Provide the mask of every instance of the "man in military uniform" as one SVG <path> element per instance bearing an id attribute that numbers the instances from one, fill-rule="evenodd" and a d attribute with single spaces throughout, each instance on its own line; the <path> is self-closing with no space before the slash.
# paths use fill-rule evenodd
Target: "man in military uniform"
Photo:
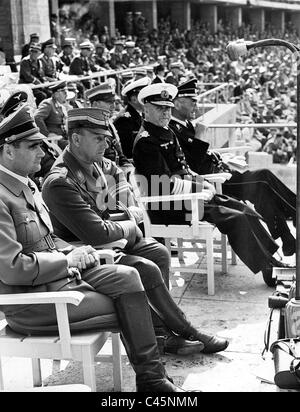
<path id="1" fill-rule="evenodd" d="M 86 41 L 79 44 L 80 51 L 80 55 L 73 58 L 69 67 L 69 75 L 86 76 L 91 75 L 93 71 L 96 71 L 96 69 L 93 65 L 91 59 L 93 49 L 93 45 L 90 41 Z M 80 93 L 80 97 L 82 97 L 85 89 L 89 89 L 93 84 L 93 80 L 82 80 L 81 82 L 77 82 L 77 86 Z"/>
<path id="2" fill-rule="evenodd" d="M 52 38 L 42 43 L 41 49 L 42 53 L 39 57 L 40 62 L 41 62 L 44 74 L 44 81 L 52 82 L 58 79 L 58 68 L 61 63 L 59 62 L 59 58 L 55 55 L 55 51 L 57 47 L 55 44 L 54 40 Z"/>
<path id="3" fill-rule="evenodd" d="M 289 256 L 294 254 L 296 249 L 296 242 L 285 220 L 291 218 L 295 223 L 296 215 L 296 195 L 275 176 L 270 170 L 264 169 L 260 169 L 252 171 L 246 171 L 242 173 L 231 169 L 228 165 L 223 163 L 217 152 L 208 152 L 209 144 L 201 140 L 201 137 L 195 129 L 191 121 L 196 105 L 197 95 L 196 78 L 181 84 L 178 88 L 178 93 L 174 101 L 174 107 L 172 111 L 172 118 L 169 125 L 175 134 L 184 153 L 187 162 L 193 171 L 199 174 L 207 174 L 216 172 L 229 171 L 233 176 L 223 184 L 223 192 L 224 194 L 243 201 L 249 201 L 254 205 L 255 209 L 263 218 L 266 223 L 271 234 L 274 239 L 281 238 L 283 243 L 282 249 L 284 256 Z"/>
<path id="4" fill-rule="evenodd" d="M 79 307 L 71 305 L 67 308 L 72 332 L 91 329 L 102 330 L 120 329 L 125 348 L 136 375 L 137 391 L 168 392 L 183 391 L 171 382 L 160 360 L 147 298 L 137 270 L 123 265 L 100 265 L 97 251 L 91 245 L 75 248 L 53 235 L 51 221 L 42 198 L 35 185 L 27 176 L 40 169 L 40 161 L 44 154 L 40 145 L 45 138 L 36 126 L 27 105 L 22 105 L 19 109 L 3 120 L 0 126 L 0 288 L 1 294 L 20 293 L 33 293 L 49 291 L 74 290 L 84 293 L 85 297 Z M 57 323 L 54 305 L 2 305 L 0 309 L 4 312 L 8 325 L 16 332 L 29 335 L 57 332 Z M 156 285 L 162 282 L 161 274 L 152 272 L 148 273 L 149 283 Z M 128 226 L 119 222 L 119 231 Z"/>
<path id="5" fill-rule="evenodd" d="M 22 48 L 21 53 L 21 57 L 22 59 L 27 56 L 29 55 L 29 50 L 32 43 L 39 43 L 40 41 L 40 37 L 38 33 L 31 33 L 29 42 L 25 44 Z"/>
<path id="6" fill-rule="evenodd" d="M 127 158 L 132 159 L 132 153 L 133 143 L 142 123 L 142 114 L 143 106 L 138 102 L 137 96 L 140 90 L 151 83 L 151 79 L 148 77 L 143 78 L 129 83 L 122 89 L 121 95 L 122 93 L 123 98 L 127 100 L 127 104 L 124 110 L 121 111 L 114 121 L 114 125 L 119 135 L 123 152 Z"/>
<path id="7" fill-rule="evenodd" d="M 40 44 L 32 43 L 29 48 L 29 55 L 24 57 L 20 62 L 19 83 L 24 83 L 28 84 L 28 83 L 36 85 L 44 83 L 44 74 L 41 61 L 38 58 L 41 52 L 41 48 Z M 37 107 L 41 101 L 47 98 L 47 94 L 43 89 L 36 88 L 32 90 L 36 101 Z"/>
<path id="8" fill-rule="evenodd" d="M 178 91 L 177 87 L 169 84 L 158 83 L 147 86 L 140 91 L 138 98 L 144 106 L 145 121 L 134 143 L 133 158 L 137 173 L 147 178 L 149 195 L 163 191 L 163 195 L 185 193 L 199 190 L 198 183 L 200 176 L 191 171 L 180 146 L 172 130 L 168 127 L 171 117 L 171 110 L 174 106 L 173 101 Z M 284 265 L 276 260 L 273 255 L 279 247 L 260 223 L 261 216 L 243 203 L 224 195 L 217 195 L 213 186 L 204 180 L 203 184 L 207 198 L 204 208 L 204 220 L 216 225 L 220 232 L 227 235 L 230 245 L 243 262 L 255 273 L 262 271 L 266 283 L 272 283 L 272 267 Z M 191 213 L 184 208 L 176 209 L 171 205 L 167 210 L 163 208 L 149 211 L 151 220 L 155 223 L 163 222 L 171 224 L 186 223 L 187 213 Z M 154 176 L 159 179 L 163 176 L 169 179 L 170 185 L 157 184 L 156 188 Z"/>
<path id="9" fill-rule="evenodd" d="M 66 81 L 61 81 L 55 84 L 48 87 L 52 94 L 50 98 L 43 100 L 35 113 L 34 117 L 37 124 L 40 129 L 41 133 L 50 138 L 51 136 L 56 139 L 61 149 L 63 149 L 67 144 L 66 124 L 67 118 L 67 110 L 66 106 L 68 90 Z"/>
<path id="10" fill-rule="evenodd" d="M 123 173 L 114 163 L 103 157 L 106 147 L 106 137 L 110 135 L 109 125 L 97 108 L 72 109 L 68 113 L 68 121 L 69 145 L 55 163 L 43 186 L 43 197 L 49 208 L 55 232 L 65 240 L 80 240 L 94 246 L 124 238 L 128 241 L 118 258 L 117 263 L 136 268 L 140 275 L 153 311 L 155 325 L 167 335 L 164 351 L 174 353 L 209 353 L 216 352 L 226 349 L 229 341 L 197 331 L 190 323 L 173 300 L 168 290 L 170 258 L 168 251 L 163 245 L 152 239 L 144 239 L 138 226 L 139 218 L 138 210 L 128 201 L 128 207 L 121 201 L 129 187 Z M 155 282 L 153 278 L 162 280 Z"/>
<path id="11" fill-rule="evenodd" d="M 96 108 L 100 111 L 106 115 L 109 124 L 110 134 L 107 138 L 107 147 L 105 153 L 105 157 L 115 162 L 119 166 L 120 166 L 125 173 L 130 172 L 133 168 L 132 164 L 124 154 L 122 148 L 119 135 L 113 123 L 110 119 L 114 112 L 115 106 L 116 93 L 109 82 L 105 82 L 91 89 L 86 91 L 85 95 L 86 99 L 90 102 L 92 108 Z"/>

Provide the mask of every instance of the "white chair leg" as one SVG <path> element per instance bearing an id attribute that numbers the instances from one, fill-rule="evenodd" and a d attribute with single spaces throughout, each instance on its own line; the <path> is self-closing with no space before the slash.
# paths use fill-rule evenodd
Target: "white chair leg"
<path id="1" fill-rule="evenodd" d="M 182 247 L 183 249 L 183 239 L 181 238 L 177 238 L 177 242 L 178 254 L 178 259 L 181 261 L 185 260 L 184 259 L 183 252 Z"/>
<path id="2" fill-rule="evenodd" d="M 2 365 L 1 356 L 0 359 L 0 390 L 4 390 L 4 383 L 3 374 Z"/>
<path id="3" fill-rule="evenodd" d="M 119 333 L 112 333 L 111 337 L 112 341 L 112 346 L 113 368 L 113 373 L 114 391 L 117 392 L 121 392 L 122 390 L 122 375 L 121 354 L 121 344 L 120 337 Z"/>
<path id="4" fill-rule="evenodd" d="M 208 295 L 214 295 L 215 293 L 214 271 L 213 250 L 213 235 L 211 232 L 207 237 L 206 241 L 206 245 L 207 265 L 207 279 L 208 291 Z"/>
<path id="5" fill-rule="evenodd" d="M 92 392 L 96 392 L 96 381 L 95 366 L 95 362 L 94 357 L 90 350 L 90 346 L 82 349 L 82 362 L 83 372 L 84 384 L 90 387 Z"/>
<path id="6" fill-rule="evenodd" d="M 34 387 L 37 387 L 42 386 L 42 379 L 41 368 L 41 364 L 40 359 L 34 358 L 31 359 L 32 366 L 33 384 Z"/>
<path id="7" fill-rule="evenodd" d="M 231 264 L 233 265 L 237 265 L 237 259 L 236 254 L 231 247 Z"/>
<path id="8" fill-rule="evenodd" d="M 53 360 L 52 363 L 52 374 L 54 374 L 60 371 L 61 361 L 62 360 Z"/>
<path id="9" fill-rule="evenodd" d="M 170 255 L 171 255 L 171 243 L 170 238 L 165 238 L 165 246 L 166 246 L 168 250 Z"/>
<path id="10" fill-rule="evenodd" d="M 221 253 L 222 269 L 222 273 L 225 274 L 226 274 L 228 269 L 227 266 L 227 239 L 226 235 L 222 234 L 221 235 Z"/>

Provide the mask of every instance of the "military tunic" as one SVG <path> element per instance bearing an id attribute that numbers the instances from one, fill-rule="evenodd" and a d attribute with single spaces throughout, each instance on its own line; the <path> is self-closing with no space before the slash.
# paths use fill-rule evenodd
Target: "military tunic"
<path id="1" fill-rule="evenodd" d="M 273 238 L 278 239 L 283 233 L 290 232 L 285 219 L 291 218 L 295 223 L 296 213 L 296 195 L 286 186 L 270 171 L 266 169 L 260 169 L 252 171 L 246 171 L 242 173 L 238 171 L 232 170 L 226 165 L 232 176 L 232 177 L 222 185 L 223 193 L 239 200 L 249 201 L 254 205 L 255 209 L 264 219 L 267 224 Z M 170 127 L 175 134 L 184 152 L 188 163 L 193 171 L 200 174 L 214 173 L 219 166 L 216 165 L 215 158 L 208 152 L 209 144 L 195 138 L 195 129 L 190 121 L 185 124 L 177 119 L 173 118 L 170 122 Z M 220 172 L 225 171 L 222 163 Z"/>
<path id="2" fill-rule="evenodd" d="M 117 117 L 114 121 L 114 125 L 118 132 L 123 152 L 126 157 L 130 159 L 132 158 L 132 154 L 133 144 L 142 123 L 142 117 L 134 107 L 129 103 L 125 108 Z"/>
<path id="3" fill-rule="evenodd" d="M 216 225 L 221 232 L 227 235 L 230 245 L 244 263 L 255 273 L 263 269 L 268 263 L 271 257 L 279 247 L 260 223 L 260 215 L 244 204 L 234 199 L 224 195 L 215 195 L 210 202 L 206 203 L 204 207 L 204 219 Z M 189 175 L 191 179 L 195 179 L 187 164 L 183 153 L 173 132 L 168 128 L 162 128 L 145 121 L 134 143 L 133 156 L 136 172 L 146 177 L 148 184 L 148 194 L 158 194 L 152 191 L 153 176 L 173 178 L 173 176 L 182 177 Z M 149 210 L 149 214 L 153 223 L 186 224 L 186 210 L 161 210 Z M 174 193 L 179 193 L 180 186 L 176 183 L 165 185 L 163 194 Z M 186 192 L 186 184 L 180 192 Z M 189 191 L 194 190 L 192 185 Z"/>

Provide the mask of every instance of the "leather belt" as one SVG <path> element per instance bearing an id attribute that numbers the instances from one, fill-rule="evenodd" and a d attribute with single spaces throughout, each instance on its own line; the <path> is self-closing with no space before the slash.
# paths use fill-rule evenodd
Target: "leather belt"
<path id="1" fill-rule="evenodd" d="M 27 252 L 37 252 L 47 250 L 55 250 L 57 249 L 55 244 L 50 234 L 48 234 L 43 238 L 26 248 L 24 248 L 24 251 Z"/>

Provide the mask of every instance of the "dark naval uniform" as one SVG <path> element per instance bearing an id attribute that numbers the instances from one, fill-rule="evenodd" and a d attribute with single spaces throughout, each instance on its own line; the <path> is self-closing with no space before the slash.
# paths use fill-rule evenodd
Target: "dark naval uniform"
<path id="1" fill-rule="evenodd" d="M 118 132 L 123 152 L 126 157 L 131 159 L 132 155 L 133 143 L 141 126 L 142 122 L 142 117 L 140 113 L 129 103 L 125 108 L 117 117 L 114 122 L 114 126 L 115 126 Z"/>
<path id="2" fill-rule="evenodd" d="M 240 258 L 255 274 L 267 266 L 272 256 L 279 247 L 260 223 L 260 215 L 241 202 L 224 195 L 215 195 L 212 200 L 204 205 L 204 220 L 216 225 L 220 231 L 228 236 L 229 243 Z M 150 195 L 151 189 L 151 179 L 154 174 L 160 177 L 165 176 L 172 179 L 173 183 L 168 186 L 164 185 L 163 194 L 184 192 L 186 185 L 180 185 L 178 180 L 188 176 L 194 181 L 193 174 L 190 170 L 183 153 L 171 129 L 162 128 L 145 121 L 134 143 L 133 158 L 137 173 L 146 177 Z M 186 223 L 184 211 L 149 210 L 150 217 L 153 222 L 176 223 Z M 189 193 L 191 188 L 189 184 Z"/>
<path id="3" fill-rule="evenodd" d="M 185 123 L 173 117 L 169 125 L 175 134 L 182 148 L 188 163 L 192 170 L 199 174 L 206 174 L 213 173 L 217 171 L 230 171 L 232 177 L 222 185 L 223 193 L 239 200 L 250 201 L 254 206 L 256 211 L 261 215 L 268 226 L 272 237 L 276 239 L 290 232 L 285 219 L 291 218 L 295 223 L 296 213 L 296 195 L 275 176 L 272 172 L 267 169 L 260 169 L 253 171 L 246 171 L 242 173 L 238 171 L 232 170 L 225 164 L 218 160 L 216 156 L 208 152 L 209 144 L 195 138 L 195 130 L 191 122 L 188 121 Z"/>
<path id="4" fill-rule="evenodd" d="M 120 140 L 117 129 L 111 121 L 109 121 L 109 129 L 112 135 L 111 137 L 107 137 L 106 141 L 108 146 L 105 152 L 105 157 L 113 161 L 119 166 L 122 168 L 125 167 L 132 167 L 132 164 L 128 159 L 123 152 Z"/>

